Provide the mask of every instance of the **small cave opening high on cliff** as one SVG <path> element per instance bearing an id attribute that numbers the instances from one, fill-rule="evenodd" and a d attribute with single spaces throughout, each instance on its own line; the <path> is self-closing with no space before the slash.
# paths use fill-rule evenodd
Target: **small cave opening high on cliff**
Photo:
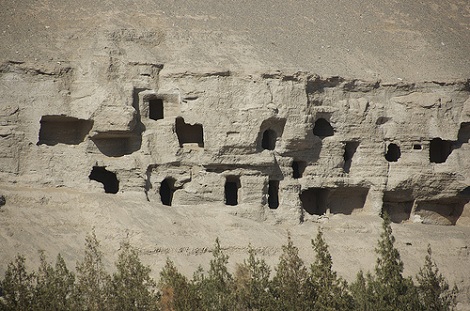
<path id="1" fill-rule="evenodd" d="M 203 129 L 202 125 L 197 123 L 193 125 L 185 123 L 184 119 L 181 116 L 176 119 L 176 131 L 180 146 L 182 147 L 186 144 L 197 144 L 197 146 L 203 148 L 204 146 L 204 140 Z"/>
<path id="2" fill-rule="evenodd" d="M 274 150 L 276 145 L 277 135 L 277 134 L 274 130 L 270 129 L 268 129 L 263 132 L 263 133 L 261 145 L 262 148 L 268 150 Z"/>
<path id="3" fill-rule="evenodd" d="M 302 177 L 306 167 L 306 162 L 304 161 L 300 161 L 294 160 L 292 163 L 292 167 L 293 173 L 292 177 L 295 179 L 303 178 Z"/>
<path id="4" fill-rule="evenodd" d="M 53 146 L 60 143 L 62 144 L 77 145 L 84 141 L 85 138 L 93 126 L 93 121 L 60 115 L 44 115 L 40 121 L 40 126 L 39 137 L 37 145 L 45 144 L 46 145 Z"/>
<path id="5" fill-rule="evenodd" d="M 153 98 L 148 101 L 149 113 L 149 118 L 155 120 L 163 119 L 164 117 L 164 102 L 162 98 Z"/>
<path id="6" fill-rule="evenodd" d="M 175 181 L 173 178 L 169 177 L 163 180 L 160 184 L 159 195 L 160 193 L 161 202 L 163 205 L 170 206 L 172 205 L 173 195 L 175 190 L 174 183 L 175 185 Z"/>
<path id="7" fill-rule="evenodd" d="M 104 189 L 105 193 L 110 193 L 114 194 L 118 192 L 119 188 L 119 181 L 117 178 L 115 173 L 109 171 L 104 167 L 98 166 L 94 166 L 89 176 L 89 179 L 92 180 L 97 181 L 103 184 Z"/>
<path id="8" fill-rule="evenodd" d="M 334 135 L 334 129 L 331 125 L 327 120 L 323 118 L 320 118 L 315 121 L 315 124 L 313 130 L 313 134 L 321 138 L 323 138 Z"/>
<path id="9" fill-rule="evenodd" d="M 228 205 L 234 206 L 238 205 L 238 190 L 241 186 L 240 182 L 240 178 L 237 176 L 227 176 L 226 178 L 225 187 L 224 185 L 225 204 Z"/>
<path id="10" fill-rule="evenodd" d="M 440 138 L 435 138 L 431 140 L 430 145 L 430 151 L 429 155 L 431 164 L 432 163 L 443 163 L 445 162 L 452 151 L 452 142 L 447 140 L 443 140 Z"/>
<path id="11" fill-rule="evenodd" d="M 470 122 L 463 122 L 462 124 L 461 122 L 460 128 L 458 134 L 458 142 L 461 143 L 469 143 L 470 137 Z"/>
<path id="12" fill-rule="evenodd" d="M 268 187 L 268 205 L 270 209 L 277 209 L 279 206 L 279 180 L 269 180 Z"/>
<path id="13" fill-rule="evenodd" d="M 400 148 L 397 144 L 391 143 L 390 143 L 387 148 L 387 151 L 385 155 L 385 159 L 389 162 L 397 162 L 398 160 L 401 156 L 401 152 Z"/>
<path id="14" fill-rule="evenodd" d="M 352 160 L 355 153 L 359 145 L 359 142 L 352 141 L 350 142 L 346 142 L 344 150 L 343 158 L 344 162 L 343 166 L 343 170 L 345 173 L 349 173 L 352 164 Z"/>

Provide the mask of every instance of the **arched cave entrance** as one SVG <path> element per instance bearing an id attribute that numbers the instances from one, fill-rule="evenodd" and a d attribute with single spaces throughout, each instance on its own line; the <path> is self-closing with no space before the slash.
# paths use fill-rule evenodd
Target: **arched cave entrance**
<path id="1" fill-rule="evenodd" d="M 238 176 L 227 176 L 224 188 L 225 200 L 225 204 L 233 206 L 238 205 L 238 190 L 241 186 L 240 184 L 240 180 Z"/>
<path id="2" fill-rule="evenodd" d="M 300 193 L 300 199 L 302 203 L 302 207 L 304 211 L 311 215 L 322 215 L 326 213 L 327 207 L 328 189 L 322 188 L 310 188 L 305 190 Z"/>
<path id="3" fill-rule="evenodd" d="M 175 190 L 174 183 L 175 185 L 175 180 L 172 178 L 166 178 L 161 182 L 160 187 L 160 196 L 162 204 L 167 206 L 171 206 L 172 204 L 173 194 Z"/>
<path id="4" fill-rule="evenodd" d="M 197 144 L 200 148 L 204 147 L 203 129 L 202 125 L 197 123 L 193 125 L 185 123 L 184 119 L 181 116 L 176 119 L 176 131 L 180 146 L 182 147 L 185 144 Z"/>
<path id="5" fill-rule="evenodd" d="M 270 209 L 277 209 L 279 206 L 279 181 L 277 180 L 269 180 L 268 187 L 268 205 Z"/>
<path id="6" fill-rule="evenodd" d="M 387 152 L 385 155 L 385 159 L 389 162 L 397 162 L 401 155 L 400 147 L 397 145 L 393 143 L 390 143 L 387 148 Z"/>
<path id="7" fill-rule="evenodd" d="M 262 142 L 261 145 L 263 149 L 270 150 L 274 150 L 275 148 L 277 138 L 277 134 L 274 130 L 270 129 L 268 129 L 263 132 Z"/>
<path id="8" fill-rule="evenodd" d="M 302 177 L 306 167 L 306 162 L 302 161 L 293 161 L 292 164 L 293 176 L 291 176 L 295 179 L 303 178 Z"/>
<path id="9" fill-rule="evenodd" d="M 443 140 L 440 138 L 435 138 L 431 140 L 430 147 L 430 162 L 433 163 L 443 163 L 445 162 L 452 151 L 452 143 L 451 141 Z"/>
<path id="10" fill-rule="evenodd" d="M 118 192 L 119 188 L 119 181 L 117 178 L 115 173 L 106 170 L 105 167 L 95 166 L 94 166 L 89 176 L 89 179 L 97 181 L 103 184 L 105 192 L 106 193 L 112 193 L 114 194 Z"/>
<path id="11" fill-rule="evenodd" d="M 325 119 L 324 118 L 320 118 L 316 120 L 313 130 L 313 134 L 321 138 L 323 138 L 334 135 L 334 130 L 330 123 Z"/>

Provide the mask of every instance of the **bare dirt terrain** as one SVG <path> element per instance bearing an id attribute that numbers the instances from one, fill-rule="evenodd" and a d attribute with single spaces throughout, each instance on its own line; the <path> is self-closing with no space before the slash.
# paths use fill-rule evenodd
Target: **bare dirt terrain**
<path id="1" fill-rule="evenodd" d="M 0 0 L 0 194 L 6 197 L 6 205 L 0 207 L 0 276 L 17 253 L 24 254 L 33 266 L 38 263 L 37 250 L 44 249 L 51 259 L 60 251 L 71 268 L 81 256 L 86 235 L 94 228 L 110 267 L 117 256 L 120 243 L 126 238 L 139 250 L 143 261 L 151 267 L 155 278 L 169 256 L 188 277 L 200 264 L 207 265 L 216 236 L 229 256 L 231 268 L 246 258 L 249 242 L 270 264 L 275 265 L 289 231 L 303 258 L 310 263 L 313 256 L 310 241 L 322 227 L 338 274 L 352 281 L 358 269 L 372 270 L 375 263 L 374 249 L 381 230 L 381 220 L 376 210 L 382 208 L 383 192 L 406 189 L 388 203 L 399 203 L 409 192 L 413 197 L 404 203 L 429 201 L 433 204 L 458 205 L 467 196 L 470 180 L 468 132 L 470 121 L 470 4 L 468 0 L 390 1 L 332 1 L 282 0 L 261 1 L 81 0 Z M 470 204 L 463 205 L 452 225 L 414 223 L 412 218 L 392 225 L 407 275 L 414 275 L 423 264 L 428 242 L 441 272 L 460 287 L 458 310 L 470 310 Z M 281 181 L 281 203 L 277 211 L 269 208 L 265 199 L 271 176 L 270 165 L 275 162 L 277 175 L 291 173 L 292 149 L 308 145 L 302 131 L 311 136 L 314 119 L 327 114 L 338 133 L 350 139 L 332 138 L 317 142 L 324 150 L 315 161 L 307 162 L 306 176 L 298 182 L 289 177 Z M 300 217 L 299 191 L 317 187 L 335 188 L 343 186 L 366 187 L 368 192 L 364 211 Z M 204 119 L 204 151 L 182 149 L 175 140 L 174 120 L 142 121 L 139 109 L 147 95 L 176 101 L 172 117 L 182 115 L 192 124 Z M 57 120 L 46 116 L 71 116 L 94 127 L 79 143 L 41 141 L 42 125 Z M 264 149 L 257 158 L 255 142 L 263 118 L 283 121 L 283 136 L 271 153 Z M 242 194 L 238 206 L 223 205 L 223 190 L 210 190 L 233 175 L 241 174 Z M 102 185 L 89 179 L 91 169 L 97 167 L 116 172 L 121 184 L 117 194 L 103 193 Z M 427 151 L 434 136 L 454 144 L 447 163 L 430 165 Z M 157 187 L 170 174 L 176 179 L 175 205 L 162 206 Z M 341 161 L 348 141 L 371 140 L 359 147 L 350 172 L 345 175 Z M 389 143 L 402 143 L 402 160 L 389 164 L 382 157 Z M 322 77 L 344 77 L 352 80 L 321 78 L 321 90 L 308 91 L 314 73 Z M 126 142 L 123 154 L 105 154 L 116 151 L 106 144 L 110 138 Z M 136 132 L 140 135 L 139 149 L 126 146 Z M 349 126 L 349 121 L 355 113 L 364 119 Z M 420 157 L 412 153 L 415 144 L 424 149 Z M 224 134 L 228 123 L 237 129 Z"/>

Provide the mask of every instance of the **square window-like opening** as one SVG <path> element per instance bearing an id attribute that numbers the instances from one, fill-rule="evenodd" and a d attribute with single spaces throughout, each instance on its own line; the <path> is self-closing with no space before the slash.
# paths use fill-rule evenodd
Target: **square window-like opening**
<path id="1" fill-rule="evenodd" d="M 148 101 L 149 108 L 149 118 L 155 120 L 163 119 L 164 117 L 164 104 L 163 99 L 159 98 L 155 98 Z"/>
<path id="2" fill-rule="evenodd" d="M 422 150 L 422 145 L 420 144 L 414 144 L 413 147 L 414 150 Z"/>

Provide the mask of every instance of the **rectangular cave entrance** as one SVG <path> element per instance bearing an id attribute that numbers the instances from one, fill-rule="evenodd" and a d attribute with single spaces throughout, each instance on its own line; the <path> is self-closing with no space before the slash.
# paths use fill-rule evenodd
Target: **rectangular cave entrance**
<path id="1" fill-rule="evenodd" d="M 338 188 L 310 188 L 301 192 L 300 197 L 302 203 L 302 207 L 309 215 L 322 215 L 328 212 L 332 214 L 343 214 L 350 215 L 356 210 L 363 209 L 369 189 L 364 187 L 340 187 Z"/>
<path id="2" fill-rule="evenodd" d="M 203 128 L 201 124 L 197 124 L 197 123 L 193 125 L 185 123 L 184 119 L 181 116 L 176 119 L 176 131 L 180 146 L 182 147 L 187 144 L 192 145 L 196 145 L 201 148 L 204 147 Z"/>
<path id="3" fill-rule="evenodd" d="M 240 178 L 237 176 L 227 176 L 224 188 L 225 202 L 226 205 L 230 205 L 233 206 L 238 205 L 238 190 L 241 186 L 240 182 Z"/>
<path id="4" fill-rule="evenodd" d="M 268 205 L 270 209 L 277 209 L 279 206 L 279 180 L 269 180 L 268 187 Z"/>
<path id="5" fill-rule="evenodd" d="M 293 173 L 292 177 L 295 179 L 303 178 L 302 177 L 306 167 L 306 162 L 304 161 L 300 161 L 294 160 L 292 163 L 292 167 Z"/>
<path id="6" fill-rule="evenodd" d="M 429 153 L 431 163 L 444 163 L 447 159 L 450 154 L 451 154 L 453 148 L 452 143 L 452 142 L 447 140 L 443 140 L 440 138 L 435 138 L 431 140 L 430 145 L 430 155 Z"/>
<path id="7" fill-rule="evenodd" d="M 155 120 L 163 119 L 164 117 L 164 102 L 162 98 L 153 98 L 148 101 L 149 113 L 149 118 Z"/>
<path id="8" fill-rule="evenodd" d="M 382 210 L 387 213 L 390 217 L 392 222 L 400 223 L 409 219 L 413 206 L 414 201 L 411 190 L 394 190 L 392 191 L 385 191 L 383 197 L 383 205 Z"/>
<path id="9" fill-rule="evenodd" d="M 448 199 L 444 199 L 433 201 L 416 201 L 415 206 L 414 214 L 421 216 L 422 221 L 424 224 L 447 225 L 455 225 L 460 217 L 463 211 L 464 205 L 469 201 L 455 198 L 450 198 Z"/>
<path id="10" fill-rule="evenodd" d="M 93 121 L 60 115 L 46 115 L 41 117 L 40 124 L 39 138 L 37 145 L 45 144 L 51 146 L 61 143 L 62 144 L 77 145 L 84 141 L 85 138 L 93 126 Z"/>

